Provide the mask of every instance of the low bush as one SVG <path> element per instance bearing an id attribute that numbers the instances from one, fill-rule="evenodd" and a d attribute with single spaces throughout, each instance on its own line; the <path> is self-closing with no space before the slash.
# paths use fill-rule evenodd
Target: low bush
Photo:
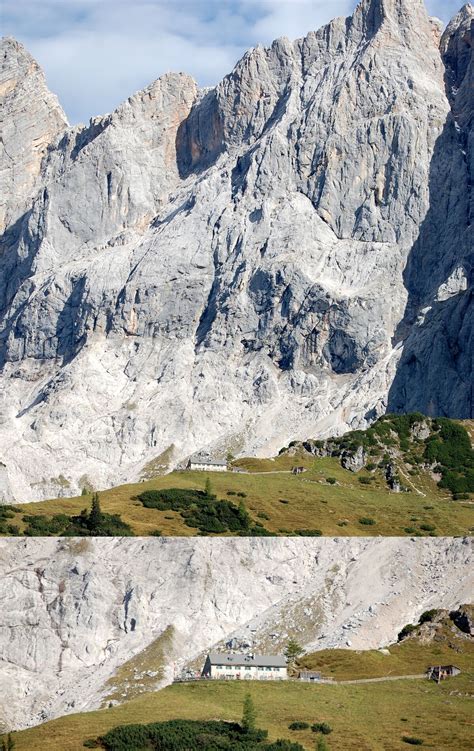
<path id="1" fill-rule="evenodd" d="M 285 739 L 280 739 L 270 744 L 267 741 L 267 730 L 245 730 L 237 723 L 218 721 L 172 720 L 148 725 L 132 725 L 116 727 L 97 740 L 98 745 L 108 751 L 177 751 L 188 749 L 199 751 L 235 750 L 250 751 L 304 751 L 303 746 Z M 88 748 L 94 747 L 88 744 Z"/>
<path id="2" fill-rule="evenodd" d="M 367 517 L 363 517 L 359 519 L 359 523 L 362 525 L 368 526 L 372 526 L 376 524 L 376 521 L 372 518 Z"/>
<path id="3" fill-rule="evenodd" d="M 370 485 L 372 480 L 372 478 L 370 477 L 362 476 L 358 478 L 359 483 L 360 483 L 364 485 Z"/>
<path id="4" fill-rule="evenodd" d="M 403 736 L 402 739 L 403 742 L 410 745 L 414 745 L 419 746 L 424 744 L 424 740 L 415 737 L 407 736 Z"/>
<path id="5" fill-rule="evenodd" d="M 321 530 L 317 529 L 298 529 L 294 531 L 296 535 L 306 537 L 319 537 L 323 534 Z"/>
<path id="6" fill-rule="evenodd" d="M 311 726 L 311 730 L 314 732 L 321 733 L 325 735 L 329 735 L 332 731 L 332 727 L 327 723 L 323 722 L 321 723 L 315 723 Z"/>
<path id="7" fill-rule="evenodd" d="M 420 529 L 427 532 L 434 532 L 436 528 L 436 527 L 430 524 L 425 523 L 420 525 Z"/>
<path id="8" fill-rule="evenodd" d="M 327 483 L 331 485 L 335 485 L 337 481 L 336 478 L 332 477 L 327 477 L 326 480 Z"/>
<path id="9" fill-rule="evenodd" d="M 417 626 L 413 624 L 406 624 L 399 633 L 398 636 L 398 640 L 399 642 L 412 633 L 417 629 Z"/>
<path id="10" fill-rule="evenodd" d="M 250 517 L 242 502 L 238 507 L 232 501 L 224 500 L 217 500 L 215 496 L 200 490 L 171 488 L 162 490 L 149 490 L 138 495 L 138 500 L 147 508 L 151 508 L 163 511 L 169 510 L 178 511 L 188 527 L 197 528 L 201 533 L 220 534 L 230 531 L 235 533 L 246 532 L 252 533 L 253 530 Z"/>
<path id="11" fill-rule="evenodd" d="M 433 621 L 434 617 L 438 614 L 438 610 L 436 609 L 430 609 L 432 610 L 424 611 L 422 614 L 419 619 L 419 623 L 421 624 Z"/>
<path id="12" fill-rule="evenodd" d="M 133 530 L 124 522 L 119 515 L 108 514 L 101 511 L 98 495 L 94 495 L 90 511 L 83 509 L 79 515 L 70 517 L 64 514 L 57 514 L 50 517 L 43 515 L 24 515 L 23 520 L 27 525 L 24 532 L 25 536 L 44 536 L 83 537 L 89 536 L 98 537 L 108 537 L 133 536 Z"/>
<path id="13" fill-rule="evenodd" d="M 289 729 L 293 731 L 307 730 L 310 726 L 309 723 L 302 721 L 295 721 L 288 725 Z"/>

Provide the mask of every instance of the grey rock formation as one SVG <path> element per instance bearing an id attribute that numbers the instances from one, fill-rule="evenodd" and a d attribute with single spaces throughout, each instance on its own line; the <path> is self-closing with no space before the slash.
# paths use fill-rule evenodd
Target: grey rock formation
<path id="1" fill-rule="evenodd" d="M 35 134 L 25 127 L 21 153 L 29 160 L 39 132 L 46 151 L 25 184 L 15 177 L 28 204 L 17 198 L 2 238 L 0 288 L 0 454 L 17 501 L 73 493 L 86 483 L 99 487 L 140 477 L 165 452 L 178 461 L 195 451 L 272 454 L 290 440 L 329 435 L 366 424 L 389 405 L 392 410 L 419 409 L 429 413 L 468 416 L 472 412 L 471 203 L 472 143 L 470 86 L 472 67 L 469 27 L 474 11 L 467 5 L 440 39 L 439 25 L 428 18 L 422 0 L 363 0 L 350 19 L 340 19 L 298 41 L 278 40 L 269 48 L 251 49 L 216 89 L 201 92 L 186 75 L 166 75 L 106 117 L 96 118 L 86 127 L 66 128 L 54 103 L 42 111 L 33 99 Z M 22 70 L 22 87 L 33 87 L 28 54 L 9 40 L 2 47 L 5 70 Z M 3 109 L 9 122 L 16 110 L 6 95 Z M 15 161 L 15 175 L 29 171 L 22 158 Z"/>
<path id="2" fill-rule="evenodd" d="M 340 459 L 342 467 L 356 473 L 360 471 L 365 465 L 367 460 L 366 452 L 363 447 L 359 446 L 355 451 L 343 451 Z"/>
<path id="3" fill-rule="evenodd" d="M 165 685 L 188 664 L 202 665 L 198 658 L 211 647 L 232 641 L 251 643 L 253 649 L 282 650 L 291 635 L 309 650 L 347 646 L 348 635 L 353 649 L 377 648 L 396 641 L 396 635 L 407 622 L 416 621 L 423 611 L 437 606 L 450 610 L 471 599 L 473 590 L 472 541 L 459 539 L 358 538 L 253 540 L 249 539 L 78 539 L 46 539 L 0 540 L 0 722 L 7 728 L 25 727 L 55 716 L 92 709 L 108 702 L 111 695 L 120 701 L 133 694 Z M 163 655 L 162 672 L 143 685 L 145 673 L 159 673 L 146 648 L 171 630 L 172 636 Z M 127 661 L 138 655 L 136 677 L 125 684 L 116 671 Z"/>

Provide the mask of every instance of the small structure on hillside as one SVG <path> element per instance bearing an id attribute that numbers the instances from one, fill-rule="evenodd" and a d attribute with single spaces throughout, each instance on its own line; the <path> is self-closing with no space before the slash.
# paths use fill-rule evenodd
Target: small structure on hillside
<path id="1" fill-rule="evenodd" d="M 427 669 L 427 673 L 428 679 L 436 681 L 438 683 L 449 678 L 460 674 L 461 670 L 457 667 L 453 665 L 446 666 L 431 666 Z"/>
<path id="2" fill-rule="evenodd" d="M 213 457 L 201 455 L 194 455 L 189 458 L 187 465 L 187 469 L 189 470 L 221 472 L 227 471 L 227 462 L 224 460 L 217 459 Z"/>
<path id="3" fill-rule="evenodd" d="M 298 677 L 299 680 L 305 682 L 317 682 L 322 680 L 322 676 L 320 672 L 310 671 L 304 670 L 299 672 Z"/>
<path id="4" fill-rule="evenodd" d="M 305 472 L 305 467 L 301 466 L 294 466 L 292 469 L 292 474 L 297 475 L 301 474 Z"/>
<path id="5" fill-rule="evenodd" d="M 207 658 L 202 673 L 202 677 L 214 679 L 227 680 L 284 680 L 288 679 L 286 658 L 282 655 L 264 655 L 220 653 L 210 653 Z"/>

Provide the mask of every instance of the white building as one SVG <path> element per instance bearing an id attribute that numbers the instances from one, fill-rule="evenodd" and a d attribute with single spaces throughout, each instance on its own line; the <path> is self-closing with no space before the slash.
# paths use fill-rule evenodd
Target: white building
<path id="1" fill-rule="evenodd" d="M 190 456 L 187 466 L 188 470 L 223 472 L 227 470 L 227 461 L 216 459 L 212 457 L 207 457 L 198 455 Z"/>
<path id="2" fill-rule="evenodd" d="M 288 679 L 286 659 L 283 655 L 273 655 L 265 656 L 248 654 L 210 653 L 207 658 L 201 676 L 213 679 L 228 680 L 284 680 Z"/>

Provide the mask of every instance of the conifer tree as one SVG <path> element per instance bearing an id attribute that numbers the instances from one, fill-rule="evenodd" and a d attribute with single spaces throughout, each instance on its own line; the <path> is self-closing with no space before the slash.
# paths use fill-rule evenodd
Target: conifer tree
<path id="1" fill-rule="evenodd" d="M 288 643 L 285 651 L 285 655 L 290 666 L 294 665 L 297 659 L 302 655 L 304 650 L 301 646 L 295 639 L 291 638 Z"/>
<path id="2" fill-rule="evenodd" d="M 245 697 L 243 707 L 242 725 L 242 729 L 247 733 L 252 733 L 256 728 L 256 713 L 254 704 L 251 695 L 247 694 Z"/>
<path id="3" fill-rule="evenodd" d="M 102 513 L 100 505 L 99 497 L 98 493 L 94 493 L 92 500 L 91 510 L 89 515 L 88 524 L 90 530 L 93 531 L 97 530 L 100 526 L 102 522 Z"/>

